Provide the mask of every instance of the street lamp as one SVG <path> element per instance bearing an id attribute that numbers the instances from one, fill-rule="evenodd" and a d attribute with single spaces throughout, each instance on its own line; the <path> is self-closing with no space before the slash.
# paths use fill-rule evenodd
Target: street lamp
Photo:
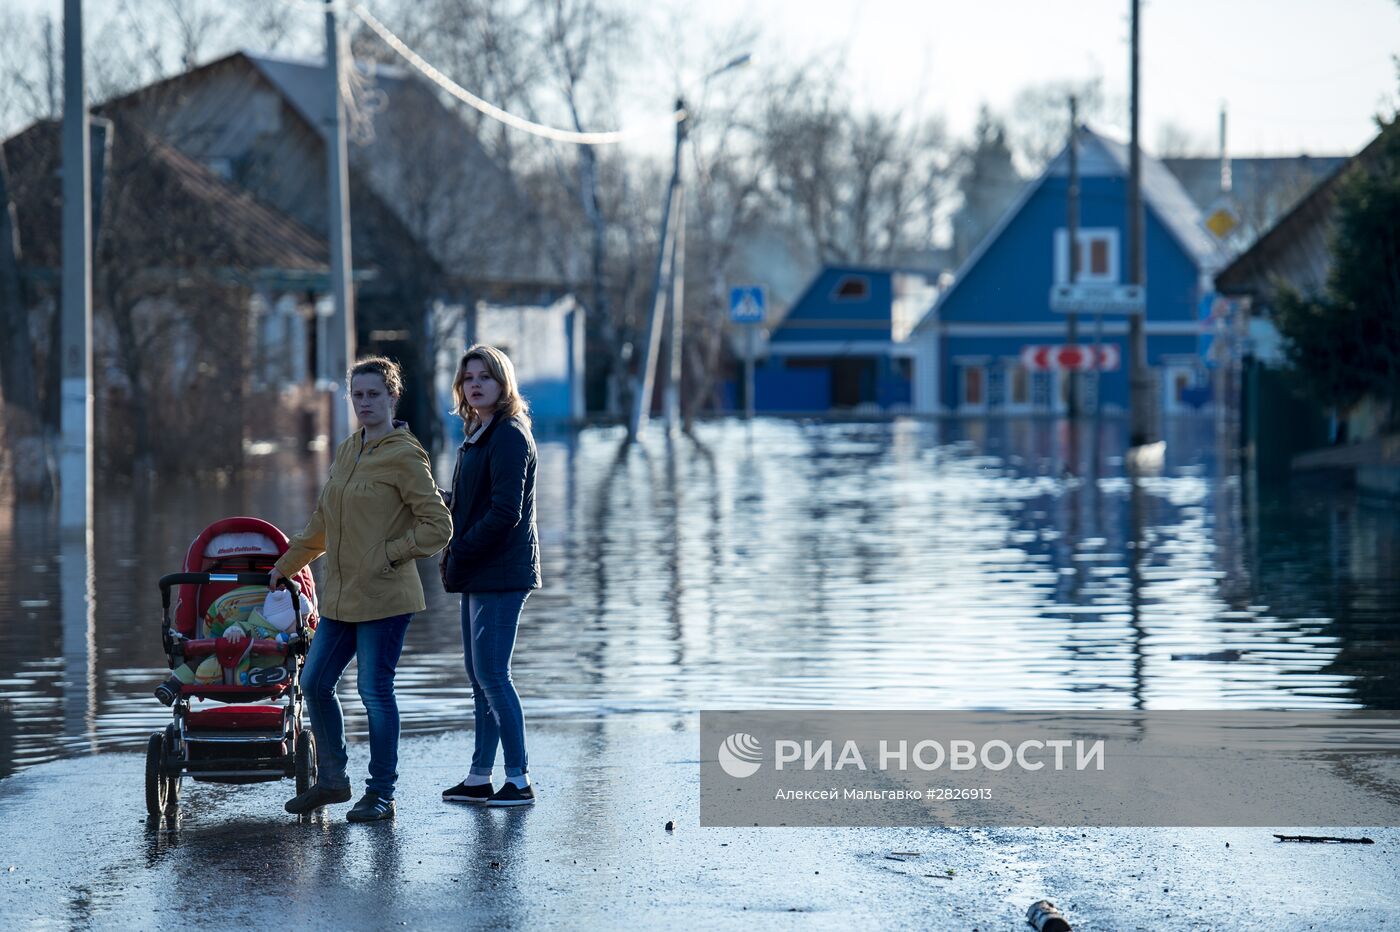
<path id="1" fill-rule="evenodd" d="M 677 121 L 673 157 L 673 170 L 662 217 L 661 242 L 655 273 L 652 308 L 645 344 L 641 376 L 629 425 L 629 439 L 640 439 L 648 421 L 660 344 L 666 294 L 662 282 L 669 282 L 672 303 L 669 376 L 663 405 L 669 431 L 680 425 L 680 390 L 682 374 L 683 303 L 685 242 L 684 217 L 684 186 L 681 165 L 681 154 L 688 130 L 689 114 L 683 95 L 676 102 Z M 702 96 L 711 79 L 747 64 L 753 59 L 746 51 L 705 75 L 701 83 Z"/>

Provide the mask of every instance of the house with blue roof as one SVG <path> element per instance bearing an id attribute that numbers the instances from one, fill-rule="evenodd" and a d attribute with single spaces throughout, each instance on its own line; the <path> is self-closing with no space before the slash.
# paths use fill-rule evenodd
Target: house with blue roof
<path id="1" fill-rule="evenodd" d="M 1062 346 L 1067 338 L 1067 316 L 1050 308 L 1051 286 L 1070 281 L 1067 221 L 1068 145 L 1023 192 L 963 264 L 907 341 L 914 349 L 912 401 L 915 412 L 974 414 L 1064 413 L 1069 373 L 1028 368 L 1021 359 L 1026 346 Z M 1200 307 L 1225 256 L 1203 224 L 1200 211 L 1177 180 L 1159 161 L 1142 155 L 1142 189 L 1145 211 L 1146 312 L 1147 357 L 1161 409 L 1169 413 L 1193 411 L 1209 398 L 1205 365 L 1199 351 Z M 1082 126 L 1078 136 L 1080 184 L 1078 282 L 1113 284 L 1127 282 L 1128 147 Z M 1123 314 L 1079 315 L 1078 343 L 1116 346 L 1120 366 L 1110 371 L 1081 374 L 1082 410 L 1123 411 L 1128 407 L 1128 319 Z"/>
<path id="2" fill-rule="evenodd" d="M 907 410 L 911 402 L 914 346 L 908 342 L 914 325 L 931 306 L 936 290 L 925 274 L 866 266 L 826 266 L 806 288 L 768 338 L 766 362 L 755 370 L 755 409 L 768 412 L 889 411 Z"/>

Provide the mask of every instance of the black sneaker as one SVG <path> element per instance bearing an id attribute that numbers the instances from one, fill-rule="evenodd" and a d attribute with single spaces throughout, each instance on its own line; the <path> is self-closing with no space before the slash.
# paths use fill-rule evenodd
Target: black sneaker
<path id="1" fill-rule="evenodd" d="M 351 822 L 367 822 L 393 818 L 395 813 L 395 802 L 391 799 L 384 799 L 372 792 L 367 792 L 347 814 L 347 820 Z"/>
<path id="2" fill-rule="evenodd" d="M 497 807 L 527 805 L 533 804 L 536 799 L 532 786 L 528 785 L 522 789 L 508 780 L 501 788 L 486 800 L 485 805 L 489 807 Z"/>
<path id="3" fill-rule="evenodd" d="M 287 812 L 300 815 L 309 813 L 331 803 L 348 802 L 352 795 L 351 787 L 328 788 L 316 783 L 315 785 L 285 803 L 284 807 Z"/>
<path id="4" fill-rule="evenodd" d="M 463 782 L 443 791 L 442 797 L 445 802 L 460 802 L 480 804 L 485 802 L 495 794 L 490 782 L 482 784 L 470 786 Z"/>
<path id="5" fill-rule="evenodd" d="M 172 676 L 157 687 L 154 692 L 154 696 L 164 705 L 168 707 L 172 706 L 181 693 L 182 682 L 176 676 Z"/>

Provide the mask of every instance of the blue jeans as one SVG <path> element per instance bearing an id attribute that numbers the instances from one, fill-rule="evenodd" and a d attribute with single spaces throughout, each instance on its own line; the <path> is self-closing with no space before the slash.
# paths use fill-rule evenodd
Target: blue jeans
<path id="1" fill-rule="evenodd" d="M 523 714 L 520 701 L 512 681 L 510 666 L 519 618 L 530 591 L 472 593 L 463 597 L 461 617 L 466 670 L 474 693 L 474 750 L 470 770 L 471 775 L 489 776 L 492 772 L 498 743 L 503 749 L 506 777 L 520 776 L 528 772 Z"/>
<path id="2" fill-rule="evenodd" d="M 303 669 L 301 684 L 317 748 L 318 784 L 328 788 L 342 788 L 351 785 L 347 773 L 348 758 L 342 711 L 335 688 L 353 656 L 357 657 L 358 691 L 367 713 L 370 742 L 370 758 L 367 790 L 385 799 L 392 799 L 396 782 L 400 720 L 394 688 L 395 671 L 412 613 L 367 622 L 349 623 L 321 617 Z"/>

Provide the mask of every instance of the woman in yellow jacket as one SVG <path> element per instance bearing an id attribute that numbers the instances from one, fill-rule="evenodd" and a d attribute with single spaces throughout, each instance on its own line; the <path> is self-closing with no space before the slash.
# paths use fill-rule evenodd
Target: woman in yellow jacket
<path id="1" fill-rule="evenodd" d="M 426 607 L 415 559 L 438 553 L 451 537 L 451 519 L 435 485 L 428 456 L 404 423 L 392 419 L 403 386 L 400 366 L 387 358 L 371 357 L 358 361 L 350 370 L 351 399 L 361 428 L 338 446 L 329 477 L 306 528 L 293 538 L 270 574 L 270 587 L 323 554 L 327 555 L 320 595 L 320 620 L 302 675 L 302 686 L 317 747 L 318 783 L 286 803 L 286 811 L 301 814 L 351 798 L 343 717 L 335 686 L 352 658 L 357 656 L 358 688 L 367 713 L 370 739 L 369 775 L 365 794 L 348 815 L 350 822 L 393 818 L 400 721 L 394 690 L 395 671 L 411 616 Z"/>

